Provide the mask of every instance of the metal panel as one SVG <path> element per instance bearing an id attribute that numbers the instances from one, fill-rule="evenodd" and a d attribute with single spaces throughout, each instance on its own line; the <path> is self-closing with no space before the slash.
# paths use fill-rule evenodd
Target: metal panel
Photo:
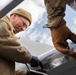
<path id="1" fill-rule="evenodd" d="M 20 3 L 25 0 L 14 0 L 9 4 L 8 4 L 5 8 L 0 11 L 0 18 L 1 18 L 5 15 L 15 7 Z"/>
<path id="2" fill-rule="evenodd" d="M 76 60 L 73 60 L 73 59 L 69 61 L 64 64 L 61 65 L 53 69 L 48 72 L 48 75 L 76 75 Z"/>

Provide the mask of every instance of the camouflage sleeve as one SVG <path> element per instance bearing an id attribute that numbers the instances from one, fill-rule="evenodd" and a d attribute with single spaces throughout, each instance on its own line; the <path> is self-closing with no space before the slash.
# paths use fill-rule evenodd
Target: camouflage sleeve
<path id="1" fill-rule="evenodd" d="M 46 7 L 48 19 L 48 23 L 46 27 L 58 27 L 60 24 L 62 20 L 65 15 L 65 12 L 67 0 L 44 0 L 44 2 Z"/>

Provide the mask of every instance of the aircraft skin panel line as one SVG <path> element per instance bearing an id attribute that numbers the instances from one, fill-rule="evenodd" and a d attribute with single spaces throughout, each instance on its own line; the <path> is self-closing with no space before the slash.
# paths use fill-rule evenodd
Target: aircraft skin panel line
<path id="1" fill-rule="evenodd" d="M 4 16 L 15 7 L 20 3 L 25 0 L 14 0 L 10 3 L 4 8 L 0 11 L 0 18 L 2 18 Z M 8 10 L 7 11 L 7 9 L 8 9 Z"/>

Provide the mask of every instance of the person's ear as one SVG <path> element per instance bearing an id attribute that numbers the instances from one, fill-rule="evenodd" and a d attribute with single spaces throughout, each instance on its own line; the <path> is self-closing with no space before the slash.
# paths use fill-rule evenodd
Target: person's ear
<path id="1" fill-rule="evenodd" d="M 13 14 L 12 17 L 13 19 L 17 18 L 15 17 L 19 15 Z"/>

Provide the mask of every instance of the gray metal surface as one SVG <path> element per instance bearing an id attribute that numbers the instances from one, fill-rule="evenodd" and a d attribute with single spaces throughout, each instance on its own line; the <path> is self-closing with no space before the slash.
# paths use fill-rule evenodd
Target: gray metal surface
<path id="1" fill-rule="evenodd" d="M 2 18 L 4 16 L 15 7 L 24 0 L 13 0 L 13 1 L 0 11 L 0 18 Z"/>
<path id="2" fill-rule="evenodd" d="M 73 59 L 65 63 L 64 64 L 57 67 L 53 69 L 48 72 L 48 75 L 76 75 L 76 60 L 73 60 Z"/>
<path id="3" fill-rule="evenodd" d="M 71 57 L 65 56 L 65 55 L 61 55 L 61 53 L 58 54 L 58 52 L 55 52 L 55 55 L 53 56 L 53 58 L 52 58 L 53 60 L 49 59 L 49 61 L 51 61 L 51 62 L 48 62 L 48 67 L 46 69 L 47 70 L 47 73 L 48 75 L 76 75 L 76 60 L 74 60 L 73 58 L 70 58 Z M 69 45 L 72 51 L 75 51 L 76 52 L 76 45 L 74 43 L 71 42 L 69 42 Z M 60 57 L 58 57 L 60 55 Z M 49 67 L 49 66 L 51 66 Z M 56 56 L 57 56 L 57 57 Z M 58 64 L 58 65 L 57 65 Z M 48 70 L 47 70 L 48 69 Z"/>

